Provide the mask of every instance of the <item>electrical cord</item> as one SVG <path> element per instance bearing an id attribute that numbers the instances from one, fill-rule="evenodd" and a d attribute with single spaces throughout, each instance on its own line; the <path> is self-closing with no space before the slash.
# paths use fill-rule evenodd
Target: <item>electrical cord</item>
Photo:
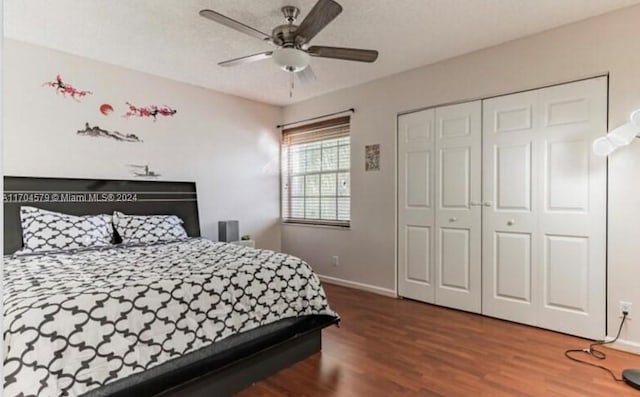
<path id="1" fill-rule="evenodd" d="M 594 342 L 589 345 L 589 348 L 583 349 L 569 349 L 564 352 L 565 356 L 571 360 L 579 363 L 588 365 L 602 369 L 608 372 L 615 381 L 620 382 L 624 382 L 624 379 L 617 377 L 609 368 L 570 356 L 572 353 L 583 352 L 598 360 L 602 360 L 606 359 L 606 355 L 603 351 L 595 349 L 595 346 L 599 346 L 614 343 L 620 336 L 622 328 L 629 313 L 624 310 L 623 315 L 616 337 L 612 340 L 607 342 L 603 340 Z"/>

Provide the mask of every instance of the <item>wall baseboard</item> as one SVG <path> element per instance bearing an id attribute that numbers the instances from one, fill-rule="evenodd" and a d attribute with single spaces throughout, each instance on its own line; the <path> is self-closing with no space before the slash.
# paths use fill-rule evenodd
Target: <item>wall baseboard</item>
<path id="1" fill-rule="evenodd" d="M 323 282 L 340 286 L 357 289 L 373 293 L 390 297 L 397 298 L 398 296 L 395 290 L 388 289 L 377 286 L 351 281 L 333 277 L 321 275 L 318 274 L 319 279 Z"/>
<path id="2" fill-rule="evenodd" d="M 607 345 L 607 346 L 612 348 L 618 350 L 640 355 L 640 343 L 636 342 L 619 339 L 619 340 L 614 343 Z M 612 340 L 613 338 L 608 337 L 604 340 Z"/>

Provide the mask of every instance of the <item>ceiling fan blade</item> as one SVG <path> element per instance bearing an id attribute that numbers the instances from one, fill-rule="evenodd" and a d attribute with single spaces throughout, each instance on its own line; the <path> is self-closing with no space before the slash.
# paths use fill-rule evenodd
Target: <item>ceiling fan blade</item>
<path id="1" fill-rule="evenodd" d="M 374 62 L 378 56 L 378 51 L 352 48 L 333 47 L 323 46 L 310 46 L 307 51 L 311 55 L 317 57 L 329 58 L 353 61 L 366 62 Z"/>
<path id="2" fill-rule="evenodd" d="M 215 11 L 207 9 L 199 10 L 199 15 L 203 17 L 214 21 L 233 29 L 257 38 L 264 41 L 271 41 L 271 36 L 256 29 L 230 18 L 219 13 Z"/>
<path id="3" fill-rule="evenodd" d="M 305 84 L 311 83 L 316 80 L 317 80 L 317 77 L 314 72 L 310 64 L 307 67 L 300 71 L 296 73 L 301 82 Z"/>
<path id="4" fill-rule="evenodd" d="M 267 51 L 263 52 L 246 56 L 228 60 L 218 63 L 218 65 L 226 67 L 239 65 L 249 63 L 266 59 L 271 58 L 273 51 Z"/>
<path id="5" fill-rule="evenodd" d="M 296 44 L 301 45 L 305 44 L 312 40 L 317 34 L 342 12 L 342 6 L 333 0 L 319 0 L 317 2 L 299 26 L 296 32 Z"/>

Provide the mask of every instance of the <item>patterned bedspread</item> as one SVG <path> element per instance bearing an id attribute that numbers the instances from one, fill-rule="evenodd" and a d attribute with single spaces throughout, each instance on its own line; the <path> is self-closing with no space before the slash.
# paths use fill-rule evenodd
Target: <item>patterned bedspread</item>
<path id="1" fill-rule="evenodd" d="M 316 314 L 336 315 L 329 307 L 318 278 L 304 261 L 290 255 L 198 239 L 138 247 L 107 248 L 63 253 L 4 257 L 4 396 L 75 396 L 191 352 L 232 335 L 289 317 Z"/>

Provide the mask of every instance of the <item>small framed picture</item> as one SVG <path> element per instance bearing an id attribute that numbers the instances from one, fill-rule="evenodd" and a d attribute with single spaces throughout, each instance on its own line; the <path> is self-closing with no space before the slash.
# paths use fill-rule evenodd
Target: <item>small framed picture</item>
<path id="1" fill-rule="evenodd" d="M 372 145 L 365 145 L 365 171 L 380 171 L 380 144 L 374 144 Z"/>

